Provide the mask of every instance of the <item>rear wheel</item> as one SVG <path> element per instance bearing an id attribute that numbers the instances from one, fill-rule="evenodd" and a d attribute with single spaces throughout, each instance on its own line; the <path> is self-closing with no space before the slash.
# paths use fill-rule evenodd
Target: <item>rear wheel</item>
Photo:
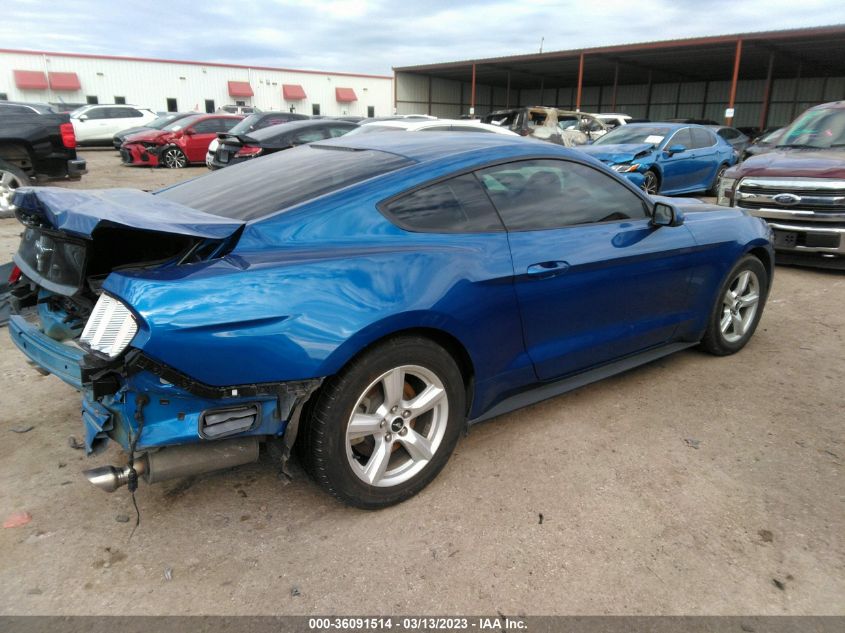
<path id="1" fill-rule="evenodd" d="M 18 167 L 5 161 L 0 160 L 0 218 L 6 218 L 14 216 L 15 206 L 12 202 L 12 198 L 17 188 L 27 185 L 30 180 L 26 173 Z"/>
<path id="2" fill-rule="evenodd" d="M 177 147 L 171 146 L 165 149 L 161 155 L 161 163 L 168 168 L 183 168 L 187 166 L 188 162 L 186 155 Z"/>
<path id="3" fill-rule="evenodd" d="M 720 179 L 722 178 L 727 170 L 727 165 L 722 164 L 717 171 L 713 182 L 710 188 L 708 189 L 707 194 L 711 196 L 718 196 L 718 188 Z"/>
<path id="4" fill-rule="evenodd" d="M 710 353 L 721 356 L 735 353 L 744 347 L 755 331 L 761 317 L 768 292 L 768 275 L 760 260 L 750 254 L 739 261 L 726 278 L 711 313 L 707 329 L 700 345 Z"/>
<path id="5" fill-rule="evenodd" d="M 429 483 L 445 465 L 458 439 L 465 417 L 465 389 L 461 374 L 454 360 L 444 349 L 422 337 L 403 337 L 390 340 L 373 348 L 351 363 L 340 374 L 325 381 L 312 406 L 298 445 L 307 468 L 320 485 L 346 503 L 366 509 L 374 509 L 398 503 L 414 495 Z"/>
<path id="6" fill-rule="evenodd" d="M 641 186 L 643 191 L 650 195 L 655 195 L 659 193 L 660 183 L 659 177 L 654 170 L 649 169 L 649 170 L 645 172 L 643 182 Z"/>

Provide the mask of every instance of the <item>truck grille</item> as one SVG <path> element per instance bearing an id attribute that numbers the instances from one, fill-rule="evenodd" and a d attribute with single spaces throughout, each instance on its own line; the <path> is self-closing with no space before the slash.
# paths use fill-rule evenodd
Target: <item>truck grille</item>
<path id="1" fill-rule="evenodd" d="M 736 195 L 736 205 L 742 208 L 757 210 L 765 209 L 788 213 L 792 211 L 813 211 L 819 214 L 833 213 L 838 214 L 845 212 L 845 181 L 821 179 L 794 178 L 745 178 L 740 182 Z"/>
<path id="2" fill-rule="evenodd" d="M 92 312 L 80 338 L 80 342 L 95 350 L 114 358 L 125 349 L 137 333 L 138 327 L 132 314 L 125 305 L 118 300 L 106 294 L 102 294 Z"/>

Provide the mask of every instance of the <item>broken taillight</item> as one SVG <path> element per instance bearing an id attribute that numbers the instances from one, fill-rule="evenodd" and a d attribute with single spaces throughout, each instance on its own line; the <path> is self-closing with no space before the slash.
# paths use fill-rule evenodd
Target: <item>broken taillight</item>
<path id="1" fill-rule="evenodd" d="M 22 272 L 20 268 L 16 265 L 14 265 L 9 276 L 8 280 L 8 284 L 14 284 L 18 282 L 22 276 Z"/>
<path id="2" fill-rule="evenodd" d="M 262 152 L 262 148 L 260 146 L 250 145 L 245 145 L 236 153 L 235 157 L 250 157 L 258 155 Z"/>
<path id="3" fill-rule="evenodd" d="M 76 148 L 77 144 L 74 129 L 72 123 L 62 123 L 60 126 L 60 131 L 62 143 L 65 148 L 72 149 Z"/>

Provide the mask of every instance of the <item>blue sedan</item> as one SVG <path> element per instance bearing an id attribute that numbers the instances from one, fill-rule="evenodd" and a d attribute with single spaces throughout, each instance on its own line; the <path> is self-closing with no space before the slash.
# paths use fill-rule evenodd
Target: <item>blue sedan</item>
<path id="1" fill-rule="evenodd" d="M 724 172 L 737 161 L 737 154 L 731 145 L 708 127 L 698 125 L 665 123 L 642 123 L 621 126 L 600 138 L 594 144 L 578 147 L 583 151 L 603 162 L 617 172 L 625 175 L 629 180 L 649 194 L 678 195 L 705 191 L 715 196 L 718 182 Z"/>
<path id="2" fill-rule="evenodd" d="M 364 135 L 321 142 L 250 161 L 151 194 L 132 190 L 75 191 L 51 188 L 20 189 L 14 198 L 24 230 L 11 281 L 16 310 L 9 329 L 16 345 L 36 365 L 81 390 L 85 443 L 90 453 L 113 440 L 129 454 L 126 466 L 105 466 L 86 472 L 91 482 L 106 490 L 240 465 L 257 459 L 259 443 L 278 443 L 282 468 L 295 447 L 315 479 L 331 494 L 357 507 L 376 508 L 400 502 L 422 489 L 442 469 L 466 425 L 506 413 L 694 345 L 721 356 L 737 352 L 749 341 L 762 315 L 773 273 L 773 252 L 765 222 L 736 209 L 697 204 L 684 207 L 648 197 L 633 184 L 579 151 L 498 134 Z"/>

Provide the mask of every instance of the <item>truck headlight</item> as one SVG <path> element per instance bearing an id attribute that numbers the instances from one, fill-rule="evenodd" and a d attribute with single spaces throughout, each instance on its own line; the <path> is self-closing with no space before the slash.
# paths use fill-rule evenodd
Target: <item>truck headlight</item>
<path id="1" fill-rule="evenodd" d="M 719 182 L 717 190 L 717 204 L 724 206 L 733 206 L 733 201 L 734 189 L 737 179 L 722 177 Z"/>
<path id="2" fill-rule="evenodd" d="M 115 298 L 103 293 L 99 298 L 88 320 L 79 341 L 91 349 L 102 353 L 113 359 L 124 351 L 139 329 L 132 313 L 122 302 Z"/>

